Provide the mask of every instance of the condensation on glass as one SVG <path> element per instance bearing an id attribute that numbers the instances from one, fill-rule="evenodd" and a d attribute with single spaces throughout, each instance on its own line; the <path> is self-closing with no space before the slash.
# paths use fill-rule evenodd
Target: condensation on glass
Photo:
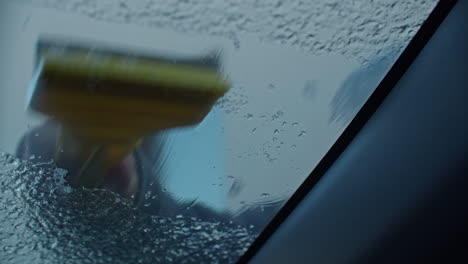
<path id="1" fill-rule="evenodd" d="M 310 173 L 354 116 L 432 9 L 436 1 L 398 1 L 392 0 L 370 1 L 194 1 L 145 0 L 126 1 L 32 0 L 20 2 L 1 2 L 0 7 L 0 125 L 0 263 L 59 263 L 234 263 L 245 251 L 262 229 Z M 125 197 L 105 189 L 73 189 L 65 181 L 66 170 L 55 166 L 54 161 L 38 155 L 51 147 L 54 131 L 47 121 L 51 118 L 26 111 L 27 92 L 34 70 L 35 47 L 38 34 L 50 33 L 73 37 L 99 39 L 115 46 L 187 54 L 203 53 L 212 50 L 222 50 L 222 73 L 233 86 L 227 95 L 219 100 L 207 117 L 197 126 L 164 131 L 147 138 L 138 150 L 134 173 L 145 179 L 134 197 Z"/>

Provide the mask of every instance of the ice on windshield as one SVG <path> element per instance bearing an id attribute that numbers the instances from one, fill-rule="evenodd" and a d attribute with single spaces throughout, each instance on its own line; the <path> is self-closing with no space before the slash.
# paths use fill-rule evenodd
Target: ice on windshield
<path id="1" fill-rule="evenodd" d="M 242 254 L 255 238 L 256 233 L 249 227 L 242 227 L 233 223 L 201 220 L 194 217 L 188 217 L 181 214 L 173 217 L 153 216 L 145 214 L 138 210 L 133 203 L 110 191 L 102 190 L 73 189 L 64 182 L 66 171 L 56 167 L 51 163 L 33 163 L 34 158 L 29 161 L 23 161 L 0 152 L 0 185 L 2 189 L 0 193 L 0 236 L 1 254 L 0 259 L 2 263 L 234 263 Z"/>

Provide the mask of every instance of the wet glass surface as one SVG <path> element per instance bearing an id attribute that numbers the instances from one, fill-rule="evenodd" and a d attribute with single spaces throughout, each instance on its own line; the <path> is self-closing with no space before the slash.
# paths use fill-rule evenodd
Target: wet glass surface
<path id="1" fill-rule="evenodd" d="M 142 1 L 125 2 L 97 1 L 45 1 L 29 1 L 35 5 L 4 2 L 0 3 L 0 54 L 3 59 L 0 65 L 0 151 L 4 153 L 0 159 L 1 204 L 0 245 L 2 263 L 116 263 L 233 263 L 246 249 L 256 236 L 303 181 L 325 154 L 377 85 L 434 5 L 435 1 L 413 4 L 408 1 L 376 1 L 370 7 L 358 0 L 353 4 L 318 0 L 313 8 L 297 0 L 285 6 L 281 1 L 251 4 L 244 1 L 191 3 L 168 1 Z M 222 74 L 232 85 L 231 90 L 219 100 L 208 115 L 198 126 L 163 131 L 147 138 L 125 165 L 129 175 L 138 175 L 139 183 L 137 190 L 126 198 L 105 190 L 87 190 L 70 188 L 64 178 L 68 172 L 56 168 L 49 154 L 55 146 L 55 129 L 48 117 L 25 111 L 29 86 L 34 70 L 35 47 L 39 34 L 59 34 L 67 39 L 86 39 L 123 50 L 192 56 L 221 49 Z M 209 3 L 214 12 L 212 16 L 203 16 Z"/>

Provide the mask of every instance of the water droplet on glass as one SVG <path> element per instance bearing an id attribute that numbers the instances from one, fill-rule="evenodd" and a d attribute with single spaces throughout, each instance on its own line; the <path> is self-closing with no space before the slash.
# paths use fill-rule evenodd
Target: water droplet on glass
<path id="1" fill-rule="evenodd" d="M 249 121 L 250 120 L 253 118 L 253 114 L 250 113 L 246 115 L 246 117 Z"/>
<path id="2" fill-rule="evenodd" d="M 282 111 L 278 111 L 273 115 L 272 116 L 272 120 L 274 120 L 278 119 L 284 115 L 284 112 Z"/>
<path id="3" fill-rule="evenodd" d="M 312 99 L 310 98 L 314 98 L 317 92 L 317 81 L 315 80 L 308 80 L 310 81 L 306 81 L 306 82 L 303 89 L 303 96 Z"/>
<path id="4" fill-rule="evenodd" d="M 275 129 L 274 132 L 275 135 L 278 135 L 279 134 L 279 130 L 277 129 Z"/>
<path id="5" fill-rule="evenodd" d="M 305 136 L 307 134 L 306 131 L 301 131 L 298 136 L 301 137 Z"/>
<path id="6" fill-rule="evenodd" d="M 149 199 L 151 195 L 151 191 L 147 191 L 149 192 L 146 192 L 144 196 L 146 198 L 144 199 Z"/>
<path id="7" fill-rule="evenodd" d="M 288 123 L 284 121 L 281 126 L 283 127 Z"/>
<path id="8" fill-rule="evenodd" d="M 236 178 L 232 175 L 228 175 L 227 178 L 232 179 Z"/>
<path id="9" fill-rule="evenodd" d="M 236 37 L 233 41 L 234 46 L 236 49 L 240 49 L 240 42 Z"/>
<path id="10" fill-rule="evenodd" d="M 274 85 L 270 83 L 269 85 L 268 83 L 267 89 L 271 91 L 275 90 L 276 89 L 275 85 Z"/>
<path id="11" fill-rule="evenodd" d="M 262 198 L 263 197 L 266 197 L 270 195 L 269 193 L 261 193 Z"/>
<path id="12" fill-rule="evenodd" d="M 35 136 L 38 137 L 39 135 L 39 133 L 35 133 Z"/>
<path id="13" fill-rule="evenodd" d="M 296 122 L 292 123 L 293 128 L 294 127 L 296 127 L 300 124 L 297 122 Z"/>
<path id="14" fill-rule="evenodd" d="M 251 132 L 253 135 L 255 133 L 257 129 L 255 128 L 253 128 Z"/>
<path id="15" fill-rule="evenodd" d="M 179 214 L 175 216 L 177 217 L 175 218 L 179 219 L 183 218 L 183 215 Z"/>
<path id="16" fill-rule="evenodd" d="M 31 155 L 29 158 L 30 160 L 34 160 L 36 158 L 35 155 Z"/>

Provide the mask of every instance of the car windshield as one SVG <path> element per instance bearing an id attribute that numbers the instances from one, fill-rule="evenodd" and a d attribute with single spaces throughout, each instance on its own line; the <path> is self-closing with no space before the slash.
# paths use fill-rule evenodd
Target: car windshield
<path id="1" fill-rule="evenodd" d="M 328 151 L 382 79 L 432 10 L 438 1 L 354 0 L 276 1 L 204 1 L 138 0 L 131 1 L 23 0 L 0 3 L 0 170 L 0 263 L 235 263 Z M 163 83 L 163 89 L 156 95 L 146 87 L 154 82 Z M 142 74 L 152 69 L 152 75 Z"/>

